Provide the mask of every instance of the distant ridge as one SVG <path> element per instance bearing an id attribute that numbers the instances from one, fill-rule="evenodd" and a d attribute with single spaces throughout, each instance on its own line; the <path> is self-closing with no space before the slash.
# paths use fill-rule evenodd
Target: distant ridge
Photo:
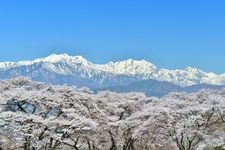
<path id="1" fill-rule="evenodd" d="M 159 84 L 167 87 L 168 83 L 181 87 L 184 87 L 198 85 L 225 85 L 225 74 L 221 74 L 219 75 L 212 72 L 208 73 L 196 68 L 191 67 L 187 67 L 182 70 L 179 69 L 175 70 L 170 70 L 162 68 L 159 68 L 150 62 L 143 60 L 136 60 L 130 59 L 122 61 L 114 62 L 109 62 L 105 64 L 95 64 L 89 61 L 81 56 L 70 56 L 67 54 L 53 54 L 44 58 L 39 58 L 32 61 L 6 62 L 0 62 L 0 79 L 6 79 L 17 76 L 26 76 L 34 80 L 56 84 L 63 84 L 74 85 L 79 87 L 84 86 L 94 89 L 104 89 L 108 87 L 113 88 L 111 87 L 133 86 L 138 83 L 138 87 L 142 82 L 147 80 L 152 81 L 157 81 L 162 82 Z M 174 91 L 174 86 L 171 85 L 171 89 L 168 89 L 168 91 Z"/>
<path id="2" fill-rule="evenodd" d="M 196 68 L 188 67 L 183 70 L 178 70 L 180 69 L 174 70 L 163 69 L 158 68 L 153 64 L 147 61 L 143 60 L 136 60 L 130 59 L 123 61 L 114 62 L 110 62 L 105 64 L 94 64 L 81 56 L 70 56 L 67 54 L 61 54 L 59 55 L 53 54 L 45 58 L 41 58 L 31 61 L 7 62 L 0 62 L 0 71 L 14 70 L 19 69 L 24 67 L 28 69 L 31 65 L 35 69 L 34 67 L 41 63 L 45 65 L 45 69 L 51 72 L 58 74 L 67 75 L 71 75 L 82 74 L 83 78 L 91 79 L 93 75 L 100 74 L 109 74 L 115 76 L 122 75 L 130 77 L 136 80 L 141 80 L 154 79 L 160 81 L 166 81 L 182 86 L 188 86 L 198 84 L 204 84 L 221 85 L 225 84 L 225 74 L 218 75 L 214 73 L 207 73 L 201 70 Z M 21 71 L 18 70 L 17 73 Z"/>

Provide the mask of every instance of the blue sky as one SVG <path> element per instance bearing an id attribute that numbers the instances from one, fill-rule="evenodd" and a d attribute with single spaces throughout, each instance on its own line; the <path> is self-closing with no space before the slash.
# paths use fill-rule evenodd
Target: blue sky
<path id="1" fill-rule="evenodd" d="M 213 71 L 219 73 L 225 72 L 225 1 L 223 0 L 156 0 L 35 0 L 6 0 L 1 2 L 0 7 L 0 61 L 7 61 L 30 60 L 35 58 L 47 56 L 52 53 L 67 53 L 71 55 L 81 55 L 96 63 L 104 63 L 110 61 L 124 60 L 128 58 L 141 59 L 145 59 L 161 67 L 172 69 L 179 68 L 183 68 L 187 66 L 192 66 L 200 68 L 206 71 Z"/>

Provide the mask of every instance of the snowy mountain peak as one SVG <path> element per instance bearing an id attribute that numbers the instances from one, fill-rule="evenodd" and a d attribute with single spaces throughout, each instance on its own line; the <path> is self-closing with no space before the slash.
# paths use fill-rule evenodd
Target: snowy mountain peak
<path id="1" fill-rule="evenodd" d="M 197 72 L 202 71 L 200 69 L 189 66 L 187 67 L 183 70 L 193 72 Z"/>
<path id="2" fill-rule="evenodd" d="M 87 60 L 81 56 L 70 56 L 67 54 L 58 54 L 60 55 L 56 54 L 53 54 L 44 58 L 40 58 L 33 61 L 36 62 L 42 62 L 40 61 L 45 62 L 50 62 L 54 63 L 63 61 L 63 62 L 65 61 L 66 62 L 70 61 L 75 62 L 86 62 Z"/>
<path id="3" fill-rule="evenodd" d="M 144 60 L 137 60 L 129 59 L 127 60 L 115 62 L 110 62 L 104 65 L 100 65 L 97 67 L 101 69 L 101 70 L 115 74 L 121 74 L 130 75 L 143 74 L 150 73 L 156 70 L 157 69 L 156 66 L 151 63 Z"/>
<path id="4" fill-rule="evenodd" d="M 139 60 L 129 59 L 124 61 L 118 62 L 122 64 L 122 63 L 126 65 L 132 65 L 141 66 L 145 66 L 154 67 L 152 68 L 156 67 L 156 66 L 149 62 L 145 60 Z"/>
<path id="5" fill-rule="evenodd" d="M 54 63 L 58 63 L 60 62 L 72 65 L 75 64 L 81 64 L 85 66 L 92 66 L 92 63 L 85 59 L 84 57 L 80 56 L 69 56 L 69 55 L 65 53 L 66 54 L 53 54 L 44 58 L 40 58 L 33 61 L 35 63 L 43 62 Z"/>
<path id="6" fill-rule="evenodd" d="M 70 59 L 70 57 L 68 54 L 64 54 L 56 55 L 58 54 L 53 54 L 49 56 L 44 58 L 43 60 L 42 58 L 43 61 L 54 62 L 62 61 Z"/>

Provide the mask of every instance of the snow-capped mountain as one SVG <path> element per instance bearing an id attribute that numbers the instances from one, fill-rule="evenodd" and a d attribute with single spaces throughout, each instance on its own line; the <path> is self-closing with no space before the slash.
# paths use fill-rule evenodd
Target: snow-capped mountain
<path id="1" fill-rule="evenodd" d="M 66 84 L 79 86 L 98 87 L 105 87 L 115 85 L 125 85 L 137 81 L 153 79 L 159 81 L 165 81 L 181 86 L 188 86 L 192 85 L 201 84 L 224 85 L 225 83 L 225 74 L 218 75 L 214 73 L 207 73 L 201 70 L 196 68 L 188 67 L 183 70 L 170 70 L 156 67 L 155 65 L 147 61 L 143 60 L 137 60 L 129 59 L 124 61 L 114 62 L 110 62 L 106 64 L 95 64 L 87 60 L 81 56 L 70 56 L 66 54 L 57 55 L 53 54 L 45 58 L 41 58 L 31 61 L 7 62 L 0 63 L 0 78 L 4 79 L 9 78 L 15 76 L 27 76 L 34 80 L 60 84 Z"/>

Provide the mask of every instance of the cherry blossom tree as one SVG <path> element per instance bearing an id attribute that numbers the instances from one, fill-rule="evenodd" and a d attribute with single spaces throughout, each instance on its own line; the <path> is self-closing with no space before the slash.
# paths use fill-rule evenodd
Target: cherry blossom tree
<path id="1" fill-rule="evenodd" d="M 203 90 L 197 93 L 172 93 L 161 98 L 153 97 L 147 97 L 141 93 L 115 93 L 106 91 L 95 94 L 87 88 L 77 89 L 75 87 L 51 85 L 43 83 L 34 82 L 26 78 L 22 77 L 9 80 L 0 81 L 0 148 L 5 147 L 9 149 L 38 150 L 55 150 L 59 149 L 72 150 L 108 150 L 156 150 L 160 149 L 183 150 L 207 149 L 215 147 L 222 147 L 225 143 L 225 90 L 217 91 L 207 90 Z"/>

